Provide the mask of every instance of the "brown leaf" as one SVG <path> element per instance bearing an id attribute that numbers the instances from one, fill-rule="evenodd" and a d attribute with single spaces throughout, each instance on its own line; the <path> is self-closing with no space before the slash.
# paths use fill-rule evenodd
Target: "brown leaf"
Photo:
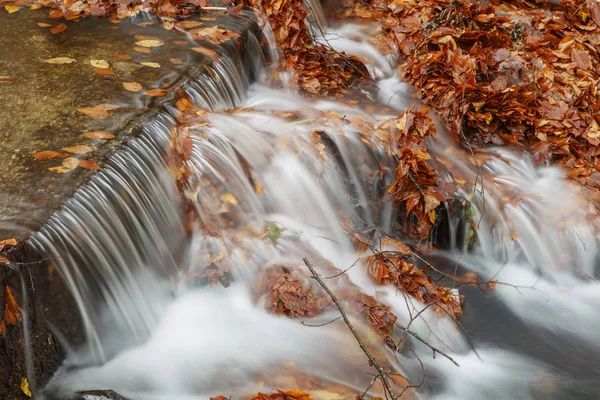
<path id="1" fill-rule="evenodd" d="M 141 47 L 152 48 L 159 47 L 164 45 L 163 41 L 159 39 L 145 39 L 139 41 L 135 43 L 136 46 Z"/>
<path id="2" fill-rule="evenodd" d="M 67 25 L 63 23 L 61 23 L 57 25 L 49 29 L 52 34 L 57 34 L 66 30 L 67 29 Z"/>
<path id="3" fill-rule="evenodd" d="M 118 108 L 120 107 L 110 104 L 102 104 L 92 107 L 86 107 L 78 108 L 77 111 L 88 116 L 89 117 L 97 119 L 103 119 L 109 117 L 108 111 L 114 109 Z"/>
<path id="4" fill-rule="evenodd" d="M 12 81 L 15 78 L 9 77 L 11 76 L 6 76 L 0 75 L 0 83 Z"/>
<path id="5" fill-rule="evenodd" d="M 47 169 L 51 171 L 58 173 L 65 173 L 69 172 L 73 170 L 79 166 L 79 159 L 73 157 L 69 157 L 64 159 L 61 166 L 53 167 Z"/>
<path id="6" fill-rule="evenodd" d="M 208 48 L 202 47 L 193 47 L 192 49 L 193 51 L 204 55 L 209 57 L 210 58 L 215 61 L 219 61 L 220 59 L 220 55 L 214 50 Z"/>
<path id="7" fill-rule="evenodd" d="M 99 170 L 101 169 L 99 165 L 95 161 L 91 160 L 82 160 L 79 162 L 79 166 L 85 169 Z"/>
<path id="8" fill-rule="evenodd" d="M 125 54 L 113 54 L 113 57 L 119 60 L 130 60 L 133 58 L 129 55 Z"/>
<path id="9" fill-rule="evenodd" d="M 13 325 L 22 319 L 21 313 L 12 289 L 9 285 L 5 285 L 5 310 L 4 314 L 6 323 Z"/>
<path id="10" fill-rule="evenodd" d="M 85 132 L 82 136 L 92 139 L 112 139 L 116 137 L 113 133 L 105 131 L 91 131 L 89 132 Z"/>
<path id="11" fill-rule="evenodd" d="M 176 26 L 179 29 L 183 29 L 181 30 L 196 28 L 203 25 L 201 24 L 203 23 L 196 21 L 183 21 L 176 23 L 175 27 Z"/>
<path id="12" fill-rule="evenodd" d="M 587 52 L 578 50 L 574 48 L 573 48 L 571 53 L 571 57 L 572 59 L 577 65 L 580 69 L 586 70 L 590 67 L 591 63 L 591 58 Z"/>
<path id="13" fill-rule="evenodd" d="M 75 146 L 71 146 L 63 148 L 61 149 L 63 150 L 73 154 L 85 154 L 90 152 L 94 149 L 86 145 L 73 145 Z"/>
<path id="14" fill-rule="evenodd" d="M 0 241 L 0 249 L 5 248 L 3 247 L 9 246 L 14 247 L 18 245 L 18 243 L 16 239 L 14 238 L 9 238 L 11 239 L 7 239 Z"/>
<path id="15" fill-rule="evenodd" d="M 125 89 L 129 91 L 136 92 L 143 90 L 143 86 L 140 84 L 136 82 L 123 82 L 122 84 Z"/>
<path id="16" fill-rule="evenodd" d="M 155 88 L 157 89 L 151 89 L 142 94 L 153 97 L 161 97 L 165 95 L 166 93 L 167 92 L 163 89 Z"/>
<path id="17" fill-rule="evenodd" d="M 147 54 L 151 54 L 151 50 L 149 48 L 141 47 L 134 47 L 134 50 L 137 52 Z"/>
<path id="18" fill-rule="evenodd" d="M 6 336 L 6 325 L 4 320 L 1 320 L 0 323 L 0 336 L 4 339 Z M 0 263 L 3 263 L 2 258 L 4 257 L 0 257 Z"/>

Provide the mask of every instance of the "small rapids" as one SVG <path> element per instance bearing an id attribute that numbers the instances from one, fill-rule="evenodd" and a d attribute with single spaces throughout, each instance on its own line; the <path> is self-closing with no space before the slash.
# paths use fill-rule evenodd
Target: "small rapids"
<path id="1" fill-rule="evenodd" d="M 409 326 L 423 341 L 413 340 L 400 352 L 385 346 L 357 313 L 348 318 L 393 379 L 398 393 L 404 398 L 433 399 L 592 399 L 600 383 L 600 348 L 596 333 L 600 330 L 600 289 L 596 280 L 597 216 L 579 187 L 567 182 L 561 168 L 548 165 L 536 166 L 527 154 L 507 149 L 471 152 L 454 144 L 441 128 L 427 146 L 436 160 L 447 168 L 446 178 L 469 204 L 459 219 L 448 209 L 452 247 L 442 251 L 429 250 L 427 262 L 441 274 L 461 278 L 447 284 L 466 298 L 460 323 L 392 287 L 375 285 L 356 261 L 359 256 L 348 232 L 370 229 L 389 233 L 400 218 L 385 189 L 392 183 L 389 174 L 378 178 L 377 170 L 393 171 L 396 163 L 351 121 L 360 120 L 371 127 L 416 102 L 409 87 L 396 75 L 394 50 L 385 55 L 373 45 L 374 28 L 350 24 L 327 28 L 320 13 L 315 13 L 324 35 L 318 40 L 363 59 L 378 87 L 371 108 L 332 100 L 313 101 L 260 82 L 247 86 L 251 76 L 238 69 L 239 61 L 223 58 L 212 81 L 189 85 L 188 94 L 199 107 L 211 110 L 185 126 L 189 134 L 186 184 L 178 188 L 165 152 L 171 145 L 175 119 L 167 113 L 146 128 L 143 136 L 134 139 L 32 239 L 39 251 L 58 257 L 56 264 L 76 300 L 86 335 L 86 345 L 69 348 L 68 359 L 43 392 L 49 398 L 66 398 L 75 391 L 111 389 L 130 399 L 202 399 L 222 395 L 238 398 L 276 389 L 306 389 L 315 400 L 384 396 L 381 382 L 372 383 L 374 370 L 336 309 L 314 318 L 294 319 L 276 316 L 264 310 L 269 272 L 283 269 L 307 278 L 303 257 L 309 259 L 321 277 L 344 274 L 327 280 L 334 288 L 359 291 L 390 307 L 401 326 Z M 271 54 L 256 54 L 254 77 L 267 75 Z M 259 40 L 273 40 L 268 27 Z"/>

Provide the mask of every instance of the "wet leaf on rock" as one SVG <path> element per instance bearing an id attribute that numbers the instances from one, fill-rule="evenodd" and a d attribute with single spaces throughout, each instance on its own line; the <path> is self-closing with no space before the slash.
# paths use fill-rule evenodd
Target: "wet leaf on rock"
<path id="1" fill-rule="evenodd" d="M 60 166 L 48 168 L 48 170 L 49 170 L 56 173 L 65 173 L 69 172 L 73 170 L 79 166 L 79 159 L 73 157 L 69 157 L 64 159 L 62 165 Z"/>
<path id="2" fill-rule="evenodd" d="M 6 323 L 13 325 L 22 319 L 21 313 L 12 289 L 9 285 L 6 285 L 4 294 L 5 300 L 5 310 L 4 314 Z"/>
<path id="3" fill-rule="evenodd" d="M 21 390 L 26 396 L 31 398 L 32 396 L 32 394 L 30 390 L 29 385 L 27 378 L 23 377 L 21 380 L 20 388 Z"/>
<path id="4" fill-rule="evenodd" d="M 165 95 L 166 93 L 167 92 L 163 89 L 157 88 L 153 89 L 151 89 L 142 94 L 152 97 L 161 97 Z"/>
<path id="5" fill-rule="evenodd" d="M 61 149 L 63 150 L 70 153 L 75 154 L 85 154 L 90 152 L 94 149 L 86 145 L 73 145 L 75 146 L 71 146 L 63 148 Z"/>
<path id="6" fill-rule="evenodd" d="M 76 62 L 76 60 L 72 58 L 66 57 L 55 57 L 57 58 L 53 58 L 46 60 L 46 63 L 53 64 L 70 64 Z"/>
<path id="7" fill-rule="evenodd" d="M 88 117 L 96 119 L 103 119 L 109 117 L 108 111 L 115 109 L 120 107 L 115 105 L 109 104 L 101 104 L 94 107 L 86 107 L 78 108 L 77 111 L 88 116 Z"/>
<path id="8" fill-rule="evenodd" d="M 149 39 L 145 40 L 141 40 L 135 43 L 136 46 L 148 48 L 152 48 L 159 47 L 164 45 L 163 41 L 159 39 Z"/>
<path id="9" fill-rule="evenodd" d="M 92 131 L 88 132 L 84 132 L 83 136 L 91 139 L 113 139 L 116 137 L 113 133 L 105 131 Z"/>
<path id="10" fill-rule="evenodd" d="M 134 47 L 134 51 L 145 54 L 151 54 L 151 50 L 149 48 L 141 47 Z"/>
<path id="11" fill-rule="evenodd" d="M 109 68 L 94 68 L 94 72 L 100 75 L 107 76 L 115 75 L 115 72 L 113 71 Z"/>
<path id="12" fill-rule="evenodd" d="M 11 76 L 6 76 L 0 75 L 0 83 L 9 82 L 13 80 L 15 78 L 9 77 Z"/>
<path id="13" fill-rule="evenodd" d="M 129 91 L 136 92 L 143 90 L 143 86 L 140 84 L 136 82 L 122 82 L 123 87 L 127 90 Z"/>
<path id="14" fill-rule="evenodd" d="M 80 160 L 79 165 L 81 167 L 85 169 L 98 170 L 100 170 L 101 169 L 97 162 L 93 160 Z"/>
<path id="15" fill-rule="evenodd" d="M 130 60 L 133 58 L 129 55 L 125 54 L 113 54 L 113 57 L 119 60 Z"/>
<path id="16" fill-rule="evenodd" d="M 155 68 L 159 68 L 162 66 L 158 63 L 152 62 L 141 62 L 140 64 L 148 67 Z"/>
<path id="17" fill-rule="evenodd" d="M 6 11 L 10 14 L 17 12 L 21 9 L 20 8 L 16 6 L 12 5 L 5 5 L 4 7 Z"/>
<path id="18" fill-rule="evenodd" d="M 57 34 L 66 30 L 67 29 L 67 25 L 65 23 L 61 23 L 57 25 L 49 29 L 52 34 Z"/>
<path id="19" fill-rule="evenodd" d="M 68 156 L 68 154 L 56 152 L 57 151 L 41 151 L 39 152 L 34 154 L 34 156 L 33 156 L 36 160 L 41 161 L 59 157 L 64 157 Z"/>
<path id="20" fill-rule="evenodd" d="M 99 68 L 101 69 L 108 68 L 110 67 L 109 63 L 105 60 L 96 60 L 92 59 L 91 61 L 90 59 L 90 65 L 95 68 Z"/>

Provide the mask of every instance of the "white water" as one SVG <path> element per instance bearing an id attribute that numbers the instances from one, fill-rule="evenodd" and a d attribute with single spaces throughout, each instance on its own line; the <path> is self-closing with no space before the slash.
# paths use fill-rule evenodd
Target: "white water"
<path id="1" fill-rule="evenodd" d="M 307 101 L 290 92 L 253 85 L 245 95 L 243 75 L 230 85 L 229 72 L 222 72 L 216 81 L 188 88 L 198 104 L 213 109 L 232 108 L 245 98 L 241 113 L 210 113 L 210 127 L 190 125 L 194 146 L 190 162 L 193 173 L 185 195 L 192 200 L 203 225 L 217 231 L 210 236 L 198 226 L 191 239 L 185 240 L 176 189 L 154 148 L 164 145 L 168 131 L 164 124 L 148 127 L 147 136 L 154 141 L 136 141 L 64 209 L 36 238 L 40 247 L 60 255 L 75 254 L 58 265 L 78 299 L 88 335 L 89 350 L 75 350 L 49 387 L 50 393 L 109 388 L 133 399 L 202 399 L 221 394 L 236 397 L 274 389 L 304 388 L 285 367 L 315 376 L 326 383 L 346 385 L 349 391 L 309 391 L 314 398 L 352 398 L 371 382 L 367 360 L 341 320 L 322 327 L 306 327 L 297 320 L 269 315 L 251 293 L 259 272 L 272 263 L 303 267 L 301 257 L 327 260 L 340 271 L 350 267 L 357 257 L 341 224 L 342 212 L 354 228 L 375 227 L 390 231 L 395 212 L 380 192 L 366 184 L 369 171 L 391 162 L 368 148 L 350 123 L 321 117 L 320 110 L 373 122 L 387 116 L 371 116 L 362 110 L 332 101 Z M 493 150 L 482 168 L 473 167 L 468 151 L 456 148 L 439 133 L 441 139 L 430 144 L 430 151 L 441 158 L 450 149 L 458 154 L 450 171 L 480 182 L 479 191 L 465 190 L 463 194 L 476 205 L 484 218 L 476 215 L 478 244 L 471 254 L 459 248 L 444 254 L 478 275 L 478 280 L 497 279 L 496 289 L 488 295 L 467 296 L 465 316 L 477 353 L 451 319 L 425 311 L 412 324 L 412 330 L 453 357 L 460 368 L 416 341 L 413 345 L 429 376 L 416 396 L 423 399 L 543 399 L 591 398 L 599 382 L 593 359 L 600 353 L 597 333 L 600 328 L 600 288 L 583 278 L 594 276 L 598 243 L 591 208 L 558 167 L 535 167 L 526 155 L 506 150 Z M 369 61 L 371 75 L 379 81 L 378 100 L 400 110 L 413 103 L 409 88 L 395 76 L 392 58 L 380 54 L 350 24 L 335 31 L 340 47 Z M 391 308 L 405 326 L 425 305 L 388 287 L 377 287 L 358 266 L 347 273 L 353 283 Z M 232 286 L 200 286 L 186 277 L 223 247 L 230 251 Z M 418 386 L 424 372 L 414 354 L 395 354 L 382 346 L 372 346 L 397 371 Z M 327 132 L 342 161 L 316 150 L 310 134 L 316 129 Z M 263 229 L 265 221 L 273 221 L 284 230 L 276 246 L 251 231 Z M 338 316 L 333 311 L 307 323 L 324 323 Z M 293 124 L 277 112 L 294 112 Z M 362 320 L 354 318 L 353 323 L 366 335 Z M 247 172 L 263 188 L 259 191 L 247 178 Z M 579 365 L 589 366 L 587 376 L 580 376 Z M 206 90 L 213 85 L 226 85 L 226 90 Z M 114 190 L 114 182 L 122 182 L 123 190 Z M 123 191 L 131 193 L 126 202 L 121 196 Z M 123 205 L 119 213 L 112 210 L 119 203 Z"/>

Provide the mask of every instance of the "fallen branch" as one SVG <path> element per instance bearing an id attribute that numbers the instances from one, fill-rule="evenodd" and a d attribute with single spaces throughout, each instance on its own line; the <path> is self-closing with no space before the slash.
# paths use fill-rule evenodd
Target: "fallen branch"
<path id="1" fill-rule="evenodd" d="M 316 280 L 327 293 L 335 304 L 340 312 L 343 319 L 361 348 L 368 357 L 370 362 L 376 369 L 382 381 L 385 388 L 393 400 L 397 399 L 396 398 L 387 376 L 382 367 L 380 366 L 367 348 L 349 320 L 337 298 L 334 294 L 320 277 L 310 263 L 306 257 L 302 259 L 312 274 L 312 278 Z"/>

